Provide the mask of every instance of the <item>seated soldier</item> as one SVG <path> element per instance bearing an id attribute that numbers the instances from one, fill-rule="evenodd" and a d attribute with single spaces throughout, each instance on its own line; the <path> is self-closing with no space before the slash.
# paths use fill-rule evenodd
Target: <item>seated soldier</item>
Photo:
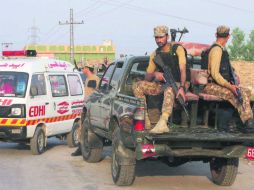
<path id="1" fill-rule="evenodd" d="M 171 86 L 167 87 L 164 92 L 164 97 L 162 109 L 162 113 L 158 122 L 154 128 L 149 132 L 158 134 L 162 133 L 169 132 L 167 124 L 168 119 L 172 113 L 175 96 L 182 96 L 185 101 L 185 97 L 184 86 L 186 78 L 186 61 L 185 52 L 183 47 L 179 45 L 176 50 L 177 61 L 173 58 L 172 47 L 173 43 L 168 43 L 169 38 L 168 31 L 168 27 L 164 26 L 158 26 L 154 28 L 154 35 L 156 43 L 159 47 L 151 54 L 147 71 L 144 81 L 139 81 L 133 84 L 133 92 L 136 97 L 144 99 L 146 105 L 146 99 L 145 95 L 155 95 L 163 93 L 162 84 L 165 80 L 161 67 L 154 62 L 155 55 L 160 55 L 165 64 L 170 68 L 175 81 L 180 83 L 180 87 L 177 94 L 174 94 Z M 148 116 L 147 110 L 146 109 L 145 117 L 145 121 L 146 129 L 150 129 L 151 125 L 150 120 Z M 153 81 L 155 78 L 156 82 Z"/>
<path id="2" fill-rule="evenodd" d="M 205 93 L 218 96 L 218 97 L 231 103 L 233 107 L 237 109 L 239 114 L 242 121 L 245 125 L 245 130 L 249 130 L 253 131 L 253 114 L 250 105 L 250 101 L 249 97 L 250 93 L 248 93 L 247 89 L 238 86 L 232 83 L 232 74 L 230 62 L 228 53 L 225 46 L 230 36 L 229 32 L 230 28 L 226 26 L 218 26 L 216 36 L 216 41 L 210 48 L 208 56 L 208 71 L 210 83 L 207 84 L 203 91 Z M 237 91 L 239 88 L 243 101 L 241 106 L 239 103 L 237 97 L 239 95 Z"/>

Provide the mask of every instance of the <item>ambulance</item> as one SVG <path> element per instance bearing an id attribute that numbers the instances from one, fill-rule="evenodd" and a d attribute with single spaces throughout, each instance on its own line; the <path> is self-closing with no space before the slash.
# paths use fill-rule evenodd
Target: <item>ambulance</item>
<path id="1" fill-rule="evenodd" d="M 66 138 L 68 146 L 73 147 L 78 145 L 78 128 L 80 125 L 80 116 L 84 102 L 83 83 L 80 74 L 71 63 L 65 61 L 46 58 L 32 57 L 36 55 L 36 51 L 31 50 L 25 51 L 3 51 L 3 56 L 0 60 L 0 141 L 10 141 L 30 144 L 30 148 L 33 154 L 37 155 L 42 153 L 46 150 L 47 138 L 55 136 L 63 139 Z"/>

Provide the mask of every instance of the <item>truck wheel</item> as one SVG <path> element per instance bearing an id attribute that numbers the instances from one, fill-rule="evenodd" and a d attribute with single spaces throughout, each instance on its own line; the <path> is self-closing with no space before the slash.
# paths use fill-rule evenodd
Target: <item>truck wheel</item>
<path id="1" fill-rule="evenodd" d="M 77 147 L 79 143 L 79 133 L 78 135 L 80 128 L 80 122 L 75 122 L 73 125 L 72 129 L 67 135 L 67 145 L 70 147 Z"/>
<path id="2" fill-rule="evenodd" d="M 129 158 L 125 158 L 119 154 L 120 151 L 124 149 L 126 149 L 122 143 L 120 139 L 120 130 L 118 126 L 114 131 L 113 133 L 112 140 L 112 156 L 111 171 L 113 180 L 116 185 L 121 186 L 128 186 L 132 184 L 134 182 L 135 178 L 135 164 L 130 164 L 122 165 L 120 162 L 121 158 L 125 160 Z M 135 153 L 131 150 L 127 152 L 129 152 L 133 154 Z"/>
<path id="3" fill-rule="evenodd" d="M 46 140 L 44 131 L 43 130 L 41 127 L 38 127 L 35 132 L 33 137 L 30 140 L 30 148 L 32 152 L 32 154 L 37 155 L 38 155 L 44 152 L 45 150 L 45 140 Z"/>
<path id="4" fill-rule="evenodd" d="M 212 178 L 215 184 L 225 186 L 229 186 L 233 184 L 235 180 L 238 171 L 239 159 L 240 158 L 215 158 L 210 161 L 210 168 L 212 176 Z"/>
<path id="5" fill-rule="evenodd" d="M 90 163 L 95 163 L 100 161 L 103 149 L 103 143 L 102 138 L 101 138 L 92 131 L 87 125 L 89 125 L 85 122 L 82 122 L 81 135 L 81 149 L 82 155 L 84 160 Z"/>

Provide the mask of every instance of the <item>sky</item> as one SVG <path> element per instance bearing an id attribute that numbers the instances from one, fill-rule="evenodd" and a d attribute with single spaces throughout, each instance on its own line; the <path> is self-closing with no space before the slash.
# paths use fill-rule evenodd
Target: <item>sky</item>
<path id="1" fill-rule="evenodd" d="M 153 35 L 153 28 L 158 25 L 167 25 L 169 28 L 182 29 L 186 27 L 190 32 L 183 36 L 182 41 L 195 42 L 210 44 L 214 42 L 215 38 L 215 32 L 218 25 L 227 25 L 232 28 L 238 27 L 245 32 L 247 39 L 251 30 L 254 30 L 254 0 L 150 0 L 8 0 L 0 0 L 1 4 L 0 9 L 0 21 L 1 25 L 0 36 L 0 43 L 11 43 L 8 49 L 13 50 L 20 50 L 27 44 L 32 42 L 32 27 L 36 27 L 36 43 L 43 44 L 69 45 L 70 38 L 69 25 L 59 25 L 59 21 L 64 22 L 69 19 L 71 7 L 73 10 L 75 23 L 84 20 L 84 24 L 78 24 L 74 25 L 74 45 L 99 45 L 105 40 L 111 39 L 116 47 L 117 55 L 123 54 L 130 55 L 142 55 L 151 53 L 156 47 Z M 6 49 L 3 44 L 1 49 Z"/>

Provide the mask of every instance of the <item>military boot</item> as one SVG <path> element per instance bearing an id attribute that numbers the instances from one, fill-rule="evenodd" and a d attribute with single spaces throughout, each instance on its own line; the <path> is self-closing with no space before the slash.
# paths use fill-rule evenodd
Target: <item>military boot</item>
<path id="1" fill-rule="evenodd" d="M 150 129 L 150 133 L 156 134 L 160 134 L 169 132 L 169 127 L 168 129 L 167 123 L 169 115 L 168 113 L 163 113 L 160 118 L 158 122 L 155 127 L 151 130 Z"/>

